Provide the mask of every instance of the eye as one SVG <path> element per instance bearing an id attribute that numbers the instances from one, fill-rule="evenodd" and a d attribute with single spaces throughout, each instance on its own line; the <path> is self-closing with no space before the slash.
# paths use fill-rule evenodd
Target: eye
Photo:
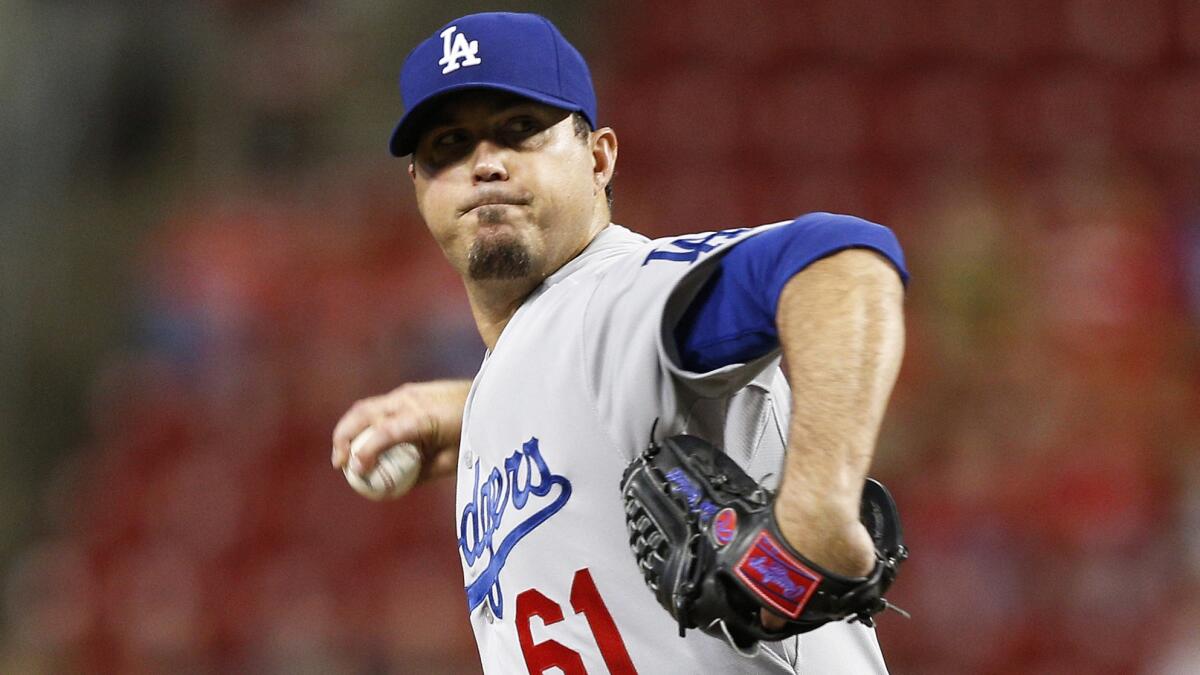
<path id="1" fill-rule="evenodd" d="M 432 141 L 432 147 L 437 148 L 448 148 L 465 141 L 465 134 L 460 130 L 452 130 L 436 135 Z"/>
<path id="2" fill-rule="evenodd" d="M 538 120 L 533 117 L 526 115 L 521 115 L 510 119 L 505 125 L 505 130 L 511 133 L 518 134 L 529 134 L 540 130 L 541 126 Z"/>

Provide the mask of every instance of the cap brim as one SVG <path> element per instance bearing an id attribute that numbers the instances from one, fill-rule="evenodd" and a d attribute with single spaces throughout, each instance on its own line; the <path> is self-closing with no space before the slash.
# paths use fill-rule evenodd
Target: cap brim
<path id="1" fill-rule="evenodd" d="M 578 105 L 555 96 L 519 87 L 501 84 L 481 83 L 462 83 L 444 88 L 433 95 L 419 102 L 404 114 L 394 130 L 388 148 L 393 156 L 400 157 L 412 154 L 419 138 L 421 125 L 426 112 L 430 110 L 431 104 L 448 94 L 471 89 L 487 89 L 508 92 L 548 105 L 572 112 L 586 112 Z M 589 123 L 595 128 L 595 121 L 588 119 Z"/>

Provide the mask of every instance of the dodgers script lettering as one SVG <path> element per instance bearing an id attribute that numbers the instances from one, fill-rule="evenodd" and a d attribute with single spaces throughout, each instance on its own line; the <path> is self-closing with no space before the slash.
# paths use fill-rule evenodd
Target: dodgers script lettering
<path id="1" fill-rule="evenodd" d="M 542 456 L 537 437 L 532 437 L 504 461 L 504 472 L 495 466 L 481 485 L 480 463 L 475 465 L 474 484 L 471 501 L 465 505 L 460 519 L 459 544 L 463 558 L 469 568 L 486 556 L 486 565 L 467 587 L 468 607 L 471 612 L 487 597 L 493 615 L 503 618 L 503 596 L 500 585 L 499 575 L 512 549 L 519 541 L 563 507 L 571 495 L 571 484 L 565 477 L 553 473 Z M 505 529 L 497 546 L 495 538 L 503 529 L 510 505 L 519 520 Z M 555 485 L 559 488 L 556 495 L 550 496 Z"/>

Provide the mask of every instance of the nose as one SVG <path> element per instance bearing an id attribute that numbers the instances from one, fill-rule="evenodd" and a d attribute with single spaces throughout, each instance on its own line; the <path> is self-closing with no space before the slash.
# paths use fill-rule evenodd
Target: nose
<path id="1" fill-rule="evenodd" d="M 508 180 L 508 173 L 504 159 L 504 149 L 489 140 L 482 140 L 477 144 L 474 155 L 473 172 L 474 181 L 478 183 Z"/>

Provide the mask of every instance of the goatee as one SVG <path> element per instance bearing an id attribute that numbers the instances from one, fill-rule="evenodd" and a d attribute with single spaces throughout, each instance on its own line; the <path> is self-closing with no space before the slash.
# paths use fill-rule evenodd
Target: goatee
<path id="1" fill-rule="evenodd" d="M 472 280 L 500 280 L 524 278 L 529 275 L 532 267 L 530 253 L 516 238 L 506 237 L 482 237 L 475 240 L 468 254 L 468 274 Z"/>
<path id="2" fill-rule="evenodd" d="M 492 242 L 477 242 L 472 247 L 468 257 L 469 266 L 468 271 L 471 278 L 477 280 L 494 279 L 498 280 L 523 278 L 529 274 L 531 263 L 528 251 L 520 244 L 514 241 Z"/>

